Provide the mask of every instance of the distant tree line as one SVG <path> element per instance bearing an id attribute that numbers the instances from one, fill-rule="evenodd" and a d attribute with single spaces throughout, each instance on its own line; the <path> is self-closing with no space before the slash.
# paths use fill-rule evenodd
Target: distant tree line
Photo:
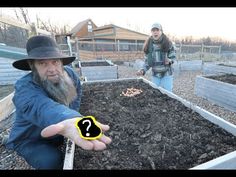
<path id="1" fill-rule="evenodd" d="M 178 39 L 176 38 L 175 37 L 173 41 L 177 44 L 182 44 L 201 45 L 201 44 L 209 46 L 221 46 L 221 51 L 232 51 L 236 52 L 236 42 L 231 42 L 218 37 L 209 37 L 197 39 L 195 39 L 191 36 L 188 36 L 182 39 Z"/>

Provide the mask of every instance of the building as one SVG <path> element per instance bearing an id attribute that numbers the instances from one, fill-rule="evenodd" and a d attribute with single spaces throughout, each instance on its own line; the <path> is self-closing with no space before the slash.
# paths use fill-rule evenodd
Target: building
<path id="1" fill-rule="evenodd" d="M 91 19 L 87 19 L 77 24 L 70 32 L 73 40 L 78 41 L 79 55 L 81 60 L 107 59 L 112 60 L 131 60 L 143 58 L 143 54 L 142 49 L 144 41 L 147 39 L 148 35 L 144 34 L 131 30 L 111 24 L 98 27 Z"/>

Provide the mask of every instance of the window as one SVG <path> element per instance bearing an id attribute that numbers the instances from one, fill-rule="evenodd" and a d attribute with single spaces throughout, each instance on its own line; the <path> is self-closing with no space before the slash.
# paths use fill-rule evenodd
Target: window
<path id="1" fill-rule="evenodd" d="M 92 32 L 93 30 L 92 24 L 90 20 L 88 23 L 88 32 Z"/>

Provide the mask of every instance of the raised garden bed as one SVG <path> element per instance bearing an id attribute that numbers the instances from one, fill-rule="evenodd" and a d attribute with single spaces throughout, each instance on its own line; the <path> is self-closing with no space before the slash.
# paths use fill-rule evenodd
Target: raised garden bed
<path id="1" fill-rule="evenodd" d="M 195 71 L 202 70 L 203 63 L 202 60 L 196 60 L 186 61 L 176 60 L 173 65 L 174 68 L 176 72 L 185 71 Z"/>
<path id="2" fill-rule="evenodd" d="M 203 68 L 203 73 L 204 75 L 215 74 L 236 74 L 236 65 L 234 64 L 230 64 L 218 63 L 220 64 L 212 63 L 204 63 Z"/>
<path id="3" fill-rule="evenodd" d="M 14 91 L 14 85 L 0 85 L 0 100 L 7 96 Z"/>
<path id="4" fill-rule="evenodd" d="M 93 115 L 99 121 L 105 124 L 109 124 L 111 128 L 106 134 L 112 138 L 112 143 L 108 145 L 106 150 L 98 152 L 83 150 L 77 146 L 65 156 L 66 159 L 64 169 L 72 168 L 75 169 L 116 169 L 190 169 L 199 165 L 235 151 L 236 147 L 236 126 L 190 103 L 175 95 L 160 88 L 158 89 L 151 83 L 144 79 L 120 79 L 103 82 L 86 82 L 82 84 L 83 94 L 80 112 L 84 115 Z M 139 90 L 139 94 L 132 97 L 122 95 L 129 88 L 133 88 Z M 219 168 L 225 167 L 226 162 L 222 160 Z M 236 164 L 236 159 L 235 155 L 229 159 Z M 67 162 L 70 155 L 70 163 Z M 232 168 L 236 168 L 233 164 Z"/>
<path id="5" fill-rule="evenodd" d="M 4 119 L 11 114 L 14 109 L 14 105 L 12 101 L 14 90 L 14 85 L 0 85 L 0 121 Z"/>
<path id="6" fill-rule="evenodd" d="M 111 66 L 111 64 L 105 61 L 88 61 L 86 62 L 81 62 L 81 67 L 96 66 Z"/>
<path id="7" fill-rule="evenodd" d="M 81 72 L 80 75 L 84 77 L 86 77 L 87 81 L 100 80 L 113 79 L 117 79 L 118 77 L 118 66 L 113 64 L 113 63 L 106 60 L 104 61 L 82 61 L 79 63 L 80 71 Z"/>
<path id="8" fill-rule="evenodd" d="M 232 74 L 223 74 L 219 75 L 211 75 L 197 76 L 195 82 L 195 86 L 194 90 L 196 95 L 200 97 L 202 97 L 216 104 L 232 111 L 236 111 L 236 75 Z"/>
<path id="9" fill-rule="evenodd" d="M 29 72 L 27 71 L 25 71 L 19 70 L 13 67 L 12 64 L 15 60 L 16 59 L 2 58 L 0 56 L 0 86 L 3 85 L 14 85 L 17 80 L 23 76 Z"/>
<path id="10" fill-rule="evenodd" d="M 232 74 L 224 74 L 222 75 L 214 75 L 206 76 L 204 77 L 216 80 L 227 83 L 234 85 L 236 85 L 236 75 Z"/>

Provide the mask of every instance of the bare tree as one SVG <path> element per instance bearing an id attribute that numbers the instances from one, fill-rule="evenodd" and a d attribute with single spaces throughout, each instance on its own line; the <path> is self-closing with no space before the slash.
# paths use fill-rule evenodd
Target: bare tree
<path id="1" fill-rule="evenodd" d="M 25 24 L 31 24 L 28 14 L 28 10 L 23 8 L 20 8 L 21 13 L 25 22 Z"/>
<path id="2" fill-rule="evenodd" d="M 51 23 L 50 19 L 47 20 L 49 21 L 44 21 L 37 16 L 39 15 L 36 15 L 36 21 L 37 19 L 36 26 L 36 27 L 47 31 L 56 34 L 64 34 L 69 32 L 69 28 L 68 25 L 65 25 L 61 26 L 55 25 Z M 19 20 L 19 21 L 32 26 L 32 31 L 34 27 L 34 26 L 31 22 L 28 12 L 28 9 L 26 8 L 16 8 L 18 9 L 14 9 L 14 10 L 17 20 Z"/>
<path id="3" fill-rule="evenodd" d="M 25 24 L 30 24 L 31 23 L 30 20 L 28 13 L 28 10 L 24 8 L 20 8 L 18 9 L 14 9 L 14 10 L 17 20 L 21 21 L 20 22 L 24 21 Z M 22 19 L 23 17 L 23 21 Z"/>
<path id="4" fill-rule="evenodd" d="M 14 9 L 15 14 L 18 21 L 19 20 L 21 23 L 22 21 L 22 19 L 20 18 L 16 9 Z"/>
<path id="5" fill-rule="evenodd" d="M 65 25 L 61 26 L 53 24 L 52 23 L 49 18 L 47 22 L 46 22 L 42 20 L 38 17 L 37 18 L 37 27 L 41 29 L 43 29 L 47 31 L 51 32 L 55 34 L 64 34 L 69 33 L 70 26 L 69 28 L 69 26 L 64 24 Z"/>

